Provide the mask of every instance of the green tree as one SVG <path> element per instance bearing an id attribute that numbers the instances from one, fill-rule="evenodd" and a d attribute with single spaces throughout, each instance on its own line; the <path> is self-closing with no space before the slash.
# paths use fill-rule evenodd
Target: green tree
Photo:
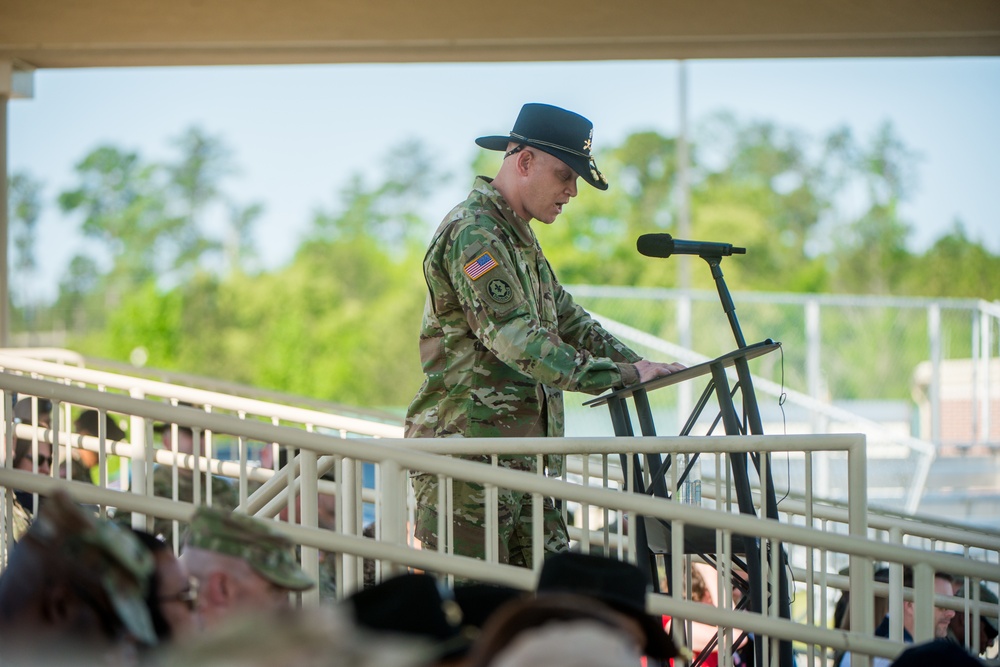
<path id="1" fill-rule="evenodd" d="M 35 251 L 37 244 L 37 225 L 42 209 L 41 193 L 43 185 L 25 172 L 16 172 L 11 177 L 8 184 L 10 234 L 12 241 L 13 261 L 11 265 L 14 270 L 11 283 L 18 286 L 17 292 L 21 294 L 20 301 L 22 306 L 28 306 L 32 299 L 28 292 L 34 281 L 34 276 L 37 266 Z"/>
<path id="2" fill-rule="evenodd" d="M 171 240 L 176 244 L 175 268 L 182 270 L 198 263 L 207 252 L 221 250 L 221 243 L 205 236 L 203 230 L 204 216 L 210 205 L 224 198 L 221 188 L 222 180 L 235 172 L 231 150 L 220 138 L 211 136 L 198 127 L 190 127 L 172 142 L 181 154 L 177 162 L 166 165 L 165 169 L 169 176 L 170 200 L 176 209 L 176 215 L 185 220 Z"/>
<path id="3" fill-rule="evenodd" d="M 899 215 L 899 207 L 909 196 L 916 181 L 915 165 L 918 158 L 904 144 L 891 123 L 887 122 L 879 127 L 869 146 L 846 152 L 855 155 L 855 177 L 860 183 L 867 198 L 867 210 L 855 220 L 839 230 L 832 255 L 833 266 L 832 285 L 836 291 L 878 294 L 897 293 L 903 286 L 905 278 L 912 270 L 913 257 L 908 248 L 911 226 Z"/>
<path id="4" fill-rule="evenodd" d="M 63 192 L 59 197 L 59 204 L 65 213 L 81 213 L 83 217 L 81 229 L 85 236 L 100 241 L 112 259 L 109 274 L 108 289 L 118 296 L 135 286 L 155 279 L 164 272 L 174 267 L 174 258 L 168 257 L 163 242 L 167 237 L 182 235 L 186 223 L 183 219 L 169 216 L 162 182 L 157 178 L 159 169 L 154 165 L 144 163 L 137 153 L 124 151 L 112 146 L 101 146 L 89 154 L 75 167 L 80 184 L 76 188 Z"/>
<path id="5" fill-rule="evenodd" d="M 229 206 L 229 234 L 225 244 L 227 264 L 230 273 L 255 271 L 259 257 L 252 236 L 253 227 L 264 212 L 263 204 L 256 203 L 245 206 L 232 203 Z"/>
<path id="6" fill-rule="evenodd" d="M 439 186 L 451 177 L 437 170 L 430 152 L 418 141 L 406 143 L 393 150 L 384 161 L 384 177 L 379 184 L 370 187 L 363 175 L 355 172 L 339 194 L 341 205 L 339 211 L 319 211 L 315 216 L 310 238 L 345 241 L 363 238 L 377 239 L 391 248 L 404 248 L 424 238 L 427 225 L 418 214 L 420 204 Z"/>
<path id="7" fill-rule="evenodd" d="M 937 239 L 935 243 L 916 259 L 906 277 L 906 292 L 913 295 L 978 298 L 989 300 L 1000 300 L 1000 283 L 997 279 L 1000 274 L 1000 256 L 990 253 L 981 242 L 970 239 L 961 220 L 955 220 L 950 230 Z"/>

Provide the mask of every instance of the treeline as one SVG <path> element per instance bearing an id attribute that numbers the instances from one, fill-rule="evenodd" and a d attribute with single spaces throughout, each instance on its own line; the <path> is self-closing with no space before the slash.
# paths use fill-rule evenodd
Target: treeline
<path id="1" fill-rule="evenodd" d="M 260 202 L 236 202 L 224 192 L 238 165 L 223 138 L 192 127 L 174 141 L 176 159 L 160 164 L 119 146 L 99 146 L 75 165 L 77 184 L 50 201 L 41 201 L 42 184 L 28 174 L 15 174 L 10 180 L 12 329 L 65 328 L 69 347 L 85 354 L 118 360 L 141 359 L 149 366 L 191 372 L 350 404 L 399 407 L 408 403 L 421 379 L 415 338 L 425 297 L 421 268 L 424 246 L 437 222 L 421 216 L 422 205 L 445 181 L 424 146 L 409 143 L 385 158 L 383 173 L 373 185 L 359 174 L 341 187 L 337 206 L 316 212 L 292 260 L 277 269 L 261 270 L 251 233 L 264 211 Z M 743 122 L 723 114 L 704 123 L 690 148 L 690 237 L 747 246 L 747 255 L 725 267 L 731 289 L 752 290 L 1000 298 L 1000 258 L 966 234 L 959 220 L 923 254 L 908 248 L 911 228 L 898 209 L 914 192 L 918 162 L 889 123 L 864 142 L 843 127 L 816 141 L 768 122 Z M 634 240 L 643 233 L 677 231 L 677 138 L 639 131 L 597 157 L 613 188 L 604 193 L 585 187 L 555 225 L 535 227 L 562 282 L 675 287 L 678 273 L 673 263 L 639 260 Z M 38 261 L 34 230 L 43 207 L 54 206 L 104 252 L 76 255 L 65 270 L 55 303 L 39 304 L 25 298 L 20 281 L 32 278 Z M 483 152 L 465 177 L 495 171 L 497 156 Z M 228 227 L 221 239 L 207 233 L 206 217 L 223 211 Z M 712 287 L 708 271 L 695 271 L 692 287 Z M 839 203 L 850 197 L 850 212 Z"/>

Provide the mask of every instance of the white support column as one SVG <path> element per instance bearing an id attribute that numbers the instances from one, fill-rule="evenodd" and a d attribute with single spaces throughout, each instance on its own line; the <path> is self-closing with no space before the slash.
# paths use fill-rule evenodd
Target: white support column
<path id="1" fill-rule="evenodd" d="M 9 285 L 8 278 L 9 274 L 8 255 L 9 221 L 8 180 L 8 149 L 7 144 L 8 132 L 7 113 L 9 94 L 4 91 L 2 82 L 0 82 L 0 347 L 7 347 L 9 343 Z"/>
<path id="2" fill-rule="evenodd" d="M 8 177 L 8 102 L 12 99 L 33 97 L 33 70 L 20 63 L 9 61 L 0 61 L 0 347 L 7 347 L 9 343 L 9 276 L 8 253 L 9 225 Z"/>
<path id="3" fill-rule="evenodd" d="M 677 224 L 678 235 L 682 238 L 688 238 L 690 231 L 690 211 L 688 133 L 688 106 L 686 61 L 680 60 L 678 72 L 678 100 L 679 126 L 676 145 L 677 174 L 676 189 Z M 689 292 L 691 280 L 691 258 L 682 254 L 674 259 L 678 262 L 678 286 L 682 293 L 676 304 L 676 314 L 679 342 L 684 349 L 691 349 L 693 337 L 692 328 L 692 304 Z M 678 384 L 678 425 L 684 425 L 690 413 L 693 400 L 692 383 L 685 382 Z"/>

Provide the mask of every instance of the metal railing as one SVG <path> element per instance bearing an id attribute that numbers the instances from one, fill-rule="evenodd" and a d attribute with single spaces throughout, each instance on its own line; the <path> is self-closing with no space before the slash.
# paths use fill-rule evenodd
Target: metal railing
<path id="1" fill-rule="evenodd" d="M 77 446 L 132 458 L 134 476 L 154 461 L 229 476 L 240 486 L 241 510 L 269 518 L 301 497 L 301 513 L 279 527 L 302 547 L 302 566 L 316 577 L 321 549 L 335 560 L 339 597 L 363 584 L 363 558 L 377 561 L 382 577 L 407 567 L 532 589 L 535 572 L 496 563 L 496 548 L 483 562 L 451 554 L 445 542 L 434 552 L 419 549 L 410 531 L 413 507 L 407 476 L 412 470 L 483 483 L 490 489 L 508 488 L 562 499 L 578 518 L 570 534 L 582 550 L 600 546 L 633 561 L 640 557 L 623 526 L 645 517 L 670 524 L 671 553 L 682 554 L 685 532 L 691 526 L 712 532 L 724 583 L 729 581 L 737 535 L 752 535 L 762 543 L 762 588 L 776 590 L 778 548 L 788 549 L 796 594 L 805 596 L 802 618 L 780 619 L 774 604 L 757 614 L 731 609 L 732 587 L 720 583 L 719 608 L 690 601 L 684 590 L 649 596 L 651 611 L 719 626 L 723 650 L 731 646 L 730 627 L 768 637 L 767 654 L 774 658 L 773 641 L 792 640 L 808 664 L 823 664 L 830 650 L 851 650 L 862 661 L 873 655 L 891 657 L 901 650 L 901 642 L 873 638 L 870 632 L 828 629 L 831 594 L 846 586 L 852 593 L 852 618 L 872 627 L 872 561 L 913 567 L 917 577 L 912 596 L 923 611 L 917 617 L 917 639 L 930 637 L 934 604 L 968 610 L 970 614 L 996 613 L 996 606 L 933 598 L 933 573 L 940 570 L 995 586 L 1000 579 L 995 538 L 955 526 L 919 527 L 898 516 L 881 520 L 865 511 L 865 439 L 858 435 L 713 437 L 415 440 L 370 437 L 382 428 L 352 423 L 355 438 L 339 429 L 334 434 L 319 432 L 317 424 L 343 423 L 332 416 L 283 411 L 289 406 L 265 406 L 255 399 L 192 392 L 183 387 L 139 383 L 141 391 L 131 392 L 132 379 L 66 366 L 62 370 L 0 355 L 6 371 L 0 373 L 6 463 L 0 470 L 0 486 L 44 494 L 64 486 L 81 502 L 130 511 L 139 524 L 154 515 L 183 523 L 195 505 L 152 496 L 152 489 L 133 485 L 128 492 L 9 469 L 13 436 L 58 443 L 66 457 Z M 786 499 L 780 508 L 789 516 L 801 513 L 805 526 L 736 514 L 726 496 L 725 477 L 705 483 L 707 508 L 664 499 L 620 493 L 611 462 L 624 450 L 637 453 L 702 453 L 706 458 L 727 451 L 787 452 L 802 456 L 807 474 L 803 499 Z M 11 393 L 51 398 L 55 416 L 81 406 L 129 416 L 131 441 L 117 443 L 76 434 L 54 420 L 51 430 L 12 422 L 10 406 Z M 153 421 L 185 425 L 211 436 L 236 438 L 236 458 L 230 461 L 209 456 L 183 456 L 153 445 Z M 572 455 L 565 479 L 553 479 L 441 455 L 463 453 Z M 820 454 L 846 458 L 850 486 L 859 490 L 846 506 L 825 503 L 812 494 L 812 460 Z M 962 545 L 986 554 L 980 560 L 871 540 L 871 527 Z M 254 441 L 289 451 L 289 464 L 277 472 L 252 466 L 247 452 Z M 331 529 L 318 528 L 317 505 L 320 492 L 337 495 L 336 525 Z M 374 506 L 376 540 L 362 537 L 365 505 Z M 691 555 L 670 559 L 672 581 L 683 581 Z M 898 578 L 884 590 L 893 605 L 900 605 L 905 596 Z M 174 405 L 179 400 L 208 404 L 212 411 Z M 374 484 L 366 487 L 361 473 L 365 465 L 374 470 Z M 592 524 L 589 517 L 618 517 L 618 531 L 612 531 L 608 519 Z M 851 564 L 849 576 L 840 576 L 833 565 L 845 560 Z M 497 511 L 493 492 L 487 512 L 495 527 Z M 541 539 L 541 516 L 532 520 L 536 542 Z M 846 522 L 847 534 L 823 527 Z M 327 470 L 334 470 L 336 482 L 319 479 Z M 318 591 L 305 595 L 305 603 L 317 603 Z M 247 486 L 251 480 L 263 485 L 251 494 Z M 684 624 L 676 623 L 673 632 L 682 637 Z M 901 637 L 897 613 L 893 632 Z M 9 546 L 9 531 L 0 550 Z M 32 374 L 61 381 L 36 379 Z"/>

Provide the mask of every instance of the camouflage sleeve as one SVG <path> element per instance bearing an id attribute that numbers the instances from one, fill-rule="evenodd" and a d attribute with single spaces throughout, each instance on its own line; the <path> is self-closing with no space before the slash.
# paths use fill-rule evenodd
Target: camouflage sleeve
<path id="1" fill-rule="evenodd" d="M 603 328 L 598 321 L 594 320 L 589 313 L 577 304 L 569 293 L 563 289 L 560 283 L 554 279 L 553 286 L 559 325 L 559 333 L 561 338 L 577 347 L 585 349 L 598 356 L 607 357 L 617 362 L 633 364 L 643 358 Z"/>
<path id="2" fill-rule="evenodd" d="M 469 226 L 459 232 L 444 255 L 445 272 L 457 295 L 469 326 L 481 343 L 505 364 L 540 383 L 570 391 L 594 392 L 622 384 L 632 378 L 623 376 L 623 369 L 610 358 L 593 354 L 590 350 L 575 347 L 561 339 L 557 330 L 545 327 L 533 315 L 518 273 L 516 261 L 504 243 L 491 232 L 480 227 Z"/>

